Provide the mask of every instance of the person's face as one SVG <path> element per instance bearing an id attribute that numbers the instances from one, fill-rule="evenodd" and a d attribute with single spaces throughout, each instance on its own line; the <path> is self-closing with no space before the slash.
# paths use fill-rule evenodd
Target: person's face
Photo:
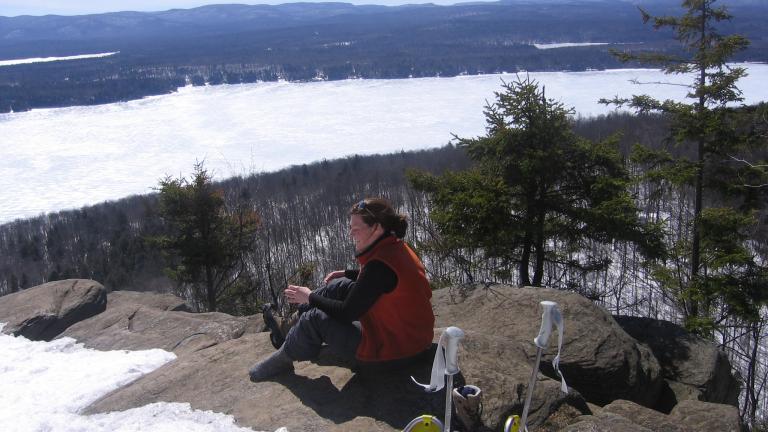
<path id="1" fill-rule="evenodd" d="M 375 224 L 372 226 L 366 224 L 361 216 L 356 214 L 352 214 L 349 222 L 350 234 L 354 242 L 356 251 L 358 252 L 362 251 L 375 241 L 383 231 L 379 224 Z"/>

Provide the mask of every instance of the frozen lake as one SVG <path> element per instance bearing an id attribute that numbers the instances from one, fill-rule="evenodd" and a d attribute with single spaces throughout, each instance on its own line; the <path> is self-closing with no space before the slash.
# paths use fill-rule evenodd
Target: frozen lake
<path id="1" fill-rule="evenodd" d="M 174 94 L 106 105 L 37 110 L 0 115 L 0 223 L 53 211 L 74 208 L 135 194 L 149 193 L 163 176 L 188 174 L 196 160 L 204 160 L 217 179 L 356 154 L 369 154 L 438 147 L 449 142 L 453 133 L 463 137 L 481 136 L 486 131 L 482 112 L 486 100 L 494 100 L 493 92 L 500 90 L 501 80 L 512 81 L 515 75 L 473 76 L 395 80 L 360 80 L 302 83 L 284 82 L 185 88 Z M 592 116 L 609 112 L 611 108 L 597 104 L 598 98 L 645 93 L 661 98 L 683 99 L 686 89 L 680 86 L 634 85 L 630 80 L 653 82 L 670 79 L 656 70 L 624 69 L 620 70 L 581 72 L 535 72 L 530 75 L 546 87 L 546 95 L 575 108 L 579 115 Z M 739 82 L 749 104 L 768 99 L 768 65 L 748 64 L 750 76 Z M 677 77 L 677 82 L 688 83 L 689 79 Z"/>

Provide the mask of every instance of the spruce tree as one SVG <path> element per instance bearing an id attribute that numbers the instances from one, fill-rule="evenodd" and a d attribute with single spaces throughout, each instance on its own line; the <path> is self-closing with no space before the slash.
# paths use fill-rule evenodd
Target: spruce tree
<path id="1" fill-rule="evenodd" d="M 671 152 L 640 149 L 634 155 L 635 161 L 646 169 L 646 176 L 664 187 L 690 188 L 693 196 L 690 205 L 692 216 L 670 239 L 670 249 L 675 254 L 663 265 L 656 267 L 655 274 L 662 287 L 677 299 L 689 329 L 709 335 L 729 317 L 735 316 L 752 321 L 759 319 L 760 308 L 768 299 L 765 259 L 750 244 L 750 233 L 758 226 L 757 211 L 764 206 L 767 179 L 765 165 L 748 160 L 757 146 L 765 146 L 765 125 L 761 123 L 761 113 L 765 114 L 765 107 L 738 107 L 743 98 L 736 84 L 746 73 L 745 68 L 732 66 L 728 62 L 734 55 L 748 46 L 748 41 L 740 35 L 720 35 L 715 25 L 732 18 L 725 7 L 714 7 L 715 0 L 687 0 L 682 3 L 685 13 L 680 17 L 655 17 L 640 8 L 643 22 L 652 22 L 655 29 L 671 28 L 683 49 L 681 54 L 614 52 L 620 60 L 660 66 L 666 74 L 684 74 L 692 78 L 686 102 L 662 101 L 644 95 L 606 100 L 602 102 L 634 108 L 639 113 L 660 112 L 672 119 L 671 137 L 686 150 L 681 157 L 673 157 Z"/>
<path id="2" fill-rule="evenodd" d="M 178 283 L 180 293 L 200 308 L 209 311 L 217 311 L 220 298 L 243 277 L 247 276 L 244 256 L 253 249 L 257 231 L 261 223 L 260 219 L 245 201 L 228 206 L 223 191 L 215 187 L 212 178 L 201 161 L 195 165 L 192 179 L 167 177 L 159 182 L 159 214 L 167 226 L 168 234 L 154 238 L 154 242 L 164 251 L 169 263 L 167 270 L 168 275 Z"/>
<path id="3" fill-rule="evenodd" d="M 608 243 L 614 240 L 637 242 L 648 255 L 658 256 L 661 252 L 658 234 L 639 223 L 637 207 L 627 190 L 630 180 L 615 138 L 600 142 L 592 142 L 579 137 L 572 130 L 571 110 L 565 108 L 562 103 L 547 98 L 544 89 L 528 77 L 503 84 L 503 91 L 496 93 L 496 102 L 486 107 L 487 136 L 471 139 L 458 139 L 458 143 L 476 163 L 476 167 L 467 171 L 447 173 L 439 177 L 411 172 L 410 179 L 416 188 L 429 191 L 432 203 L 431 216 L 438 228 L 448 249 L 481 249 L 488 258 L 499 259 L 503 266 L 516 265 L 520 285 L 542 286 L 546 263 L 587 271 L 603 269 L 611 262 L 607 255 L 593 257 L 585 252 L 588 242 Z"/>

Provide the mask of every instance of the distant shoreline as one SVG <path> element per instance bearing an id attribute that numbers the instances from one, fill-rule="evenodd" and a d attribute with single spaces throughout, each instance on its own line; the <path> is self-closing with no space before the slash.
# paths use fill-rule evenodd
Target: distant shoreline
<path id="1" fill-rule="evenodd" d="M 40 57 L 19 59 L 7 60 L 0 60 L 0 67 L 27 64 L 51 62 L 58 61 L 62 61 L 86 59 L 109 57 L 119 53 L 119 51 L 112 52 L 93 54 L 88 54 L 60 57 Z"/>
<path id="2" fill-rule="evenodd" d="M 602 72 L 607 73 L 646 72 L 659 72 L 660 68 L 599 68 L 583 70 L 530 70 L 506 71 L 487 73 L 427 76 L 388 78 L 366 78 L 362 77 L 337 79 L 287 80 L 283 79 L 269 80 L 261 80 L 253 82 L 233 83 L 214 83 L 206 82 L 202 84 L 196 84 L 188 83 L 184 86 L 180 86 L 167 93 L 150 94 L 130 99 L 94 104 L 79 104 L 45 107 L 36 107 L 22 111 L 0 112 L 0 118 L 8 115 L 51 110 L 85 107 L 90 107 L 131 102 L 172 95 L 182 91 L 196 88 L 238 86 L 272 83 L 307 84 L 322 82 L 334 82 L 341 83 L 349 81 L 379 82 L 413 80 L 448 79 L 458 79 L 476 77 L 498 76 L 533 73 L 540 74 L 556 74 L 561 73 L 576 74 Z M 745 62 L 729 63 L 729 67 L 747 67 L 751 65 L 768 65 L 768 62 L 758 61 L 743 61 Z M 75 59 L 104 57 L 120 53 L 120 52 L 64 57 L 58 59 Z M 27 62 L 22 64 L 29 64 L 33 62 Z M 0 66 L 3 66 L 2 61 L 0 61 Z"/>

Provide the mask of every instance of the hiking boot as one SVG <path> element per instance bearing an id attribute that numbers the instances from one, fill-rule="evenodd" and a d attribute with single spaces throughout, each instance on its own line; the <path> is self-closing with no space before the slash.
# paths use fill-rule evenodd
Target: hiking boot
<path id="1" fill-rule="evenodd" d="M 452 401 L 456 411 L 457 416 L 462 424 L 465 432 L 473 432 L 479 429 L 481 424 L 482 404 L 482 392 L 479 387 L 472 385 L 467 385 L 456 388 L 452 390 Z"/>
<path id="2" fill-rule="evenodd" d="M 287 354 L 284 349 L 280 348 L 275 352 L 271 354 L 266 358 L 255 365 L 249 370 L 249 374 L 251 382 L 260 382 L 286 372 L 294 370 L 293 361 Z"/>
<path id="3" fill-rule="evenodd" d="M 270 340 L 272 344 L 276 349 L 280 349 L 286 339 L 282 334 L 280 327 L 273 314 L 274 306 L 270 303 L 265 303 L 262 307 L 262 317 L 264 322 L 270 333 Z"/>
<path id="4" fill-rule="evenodd" d="M 298 321 L 300 316 L 300 311 L 294 311 L 286 318 L 278 318 L 277 320 L 279 325 L 280 331 L 284 339 L 287 338 L 288 333 Z"/>
<path id="5" fill-rule="evenodd" d="M 286 319 L 279 316 L 275 317 L 273 313 L 275 309 L 271 303 L 267 303 L 262 306 L 262 316 L 265 323 L 270 332 L 270 340 L 273 346 L 278 350 L 284 343 L 288 333 L 298 320 L 299 316 L 299 312 L 294 312 L 291 316 Z"/>

